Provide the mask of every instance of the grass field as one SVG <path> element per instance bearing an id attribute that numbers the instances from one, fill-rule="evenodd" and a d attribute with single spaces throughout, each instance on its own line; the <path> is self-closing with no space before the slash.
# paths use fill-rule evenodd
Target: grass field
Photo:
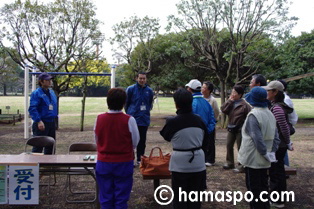
<path id="1" fill-rule="evenodd" d="M 287 203 L 288 208 L 313 208 L 313 148 L 314 124 L 299 123 L 297 127 L 297 132 L 291 137 L 294 143 L 295 151 L 289 152 L 290 166 L 297 169 L 297 175 L 290 177 L 288 181 L 288 191 L 293 191 L 295 194 L 295 201 Z M 79 131 L 81 104 L 81 98 L 77 97 L 62 97 L 60 100 L 60 127 L 57 133 L 57 154 L 66 154 L 70 145 L 75 142 L 94 142 L 94 133 L 92 127 L 94 123 L 96 115 L 107 110 L 106 102 L 106 98 L 87 98 L 86 105 L 85 124 L 85 128 L 83 132 Z M 207 185 L 210 191 L 246 191 L 245 182 L 245 176 L 241 174 L 236 174 L 231 171 L 225 170 L 221 167 L 225 162 L 226 153 L 225 149 L 227 134 L 226 129 L 216 128 L 216 166 L 207 167 Z M 172 148 L 169 142 L 164 141 L 159 133 L 165 122 L 164 117 L 168 115 L 175 115 L 175 110 L 174 103 L 172 98 L 158 98 L 158 103 L 154 103 L 154 108 L 152 114 L 158 117 L 152 117 L 151 124 L 147 134 L 146 151 L 145 155 L 149 155 L 150 150 L 156 146 L 161 147 L 164 153 L 171 152 Z M 64 198 L 68 192 L 65 187 L 66 181 L 64 176 L 58 174 L 56 186 L 51 187 L 50 195 L 47 195 L 47 187 L 43 186 L 40 187 L 40 205 L 34 206 L 24 206 L 2 205 L 0 208 L 8 209 L 41 208 L 52 208 L 85 209 L 96 208 L 93 203 L 79 204 L 69 204 L 65 203 Z M 144 181 L 137 166 L 133 174 L 134 181 L 128 208 L 141 209 L 161 209 L 154 199 L 153 181 Z M 25 143 L 23 123 L 17 123 L 16 125 L 8 124 L 0 124 L 0 154 L 19 154 L 23 152 Z M 314 99 L 293 100 L 296 110 L 301 118 L 314 118 L 314 111 L 310 110 L 314 103 Z M 17 108 L 24 114 L 23 105 L 23 97 L 6 97 L 0 96 L 0 107 L 3 113 L 6 113 L 5 106 L 11 105 L 10 113 L 16 112 Z M 203 203 L 203 208 L 229 209 L 238 208 L 249 208 L 248 203 L 242 201 L 235 206 L 228 202 L 215 202 Z M 94 188 L 94 182 L 88 179 L 84 176 L 77 180 L 77 186 L 88 190 Z M 171 186 L 171 180 L 161 180 L 161 185 L 166 185 Z M 167 209 L 172 207 L 172 205 L 161 207 Z"/>
<path id="2" fill-rule="evenodd" d="M 81 107 L 82 105 L 81 100 L 83 99 L 80 97 L 60 97 L 60 108 L 59 112 L 60 120 L 60 124 L 74 125 L 78 125 L 80 122 Z M 94 124 L 95 116 L 100 113 L 108 110 L 105 97 L 90 97 L 86 99 L 85 120 L 85 124 Z M 0 109 L 2 109 L 2 114 L 8 113 L 16 113 L 18 109 L 23 115 L 24 111 L 24 97 L 18 96 L 0 96 Z M 159 97 L 157 102 L 156 100 L 152 111 L 152 115 L 174 115 L 176 110 L 175 109 L 174 102 L 172 97 Z M 314 118 L 314 112 L 311 107 L 314 107 L 314 99 L 293 99 L 296 111 L 300 118 Z M 10 111 L 6 110 L 6 106 L 10 106 Z M 220 107 L 220 99 L 217 99 L 219 105 Z"/>

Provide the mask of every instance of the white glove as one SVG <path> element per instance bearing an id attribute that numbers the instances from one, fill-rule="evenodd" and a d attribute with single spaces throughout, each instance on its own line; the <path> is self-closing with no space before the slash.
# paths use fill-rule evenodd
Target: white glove
<path id="1" fill-rule="evenodd" d="M 277 162 L 276 157 L 274 152 L 267 152 L 264 156 L 266 160 L 272 163 L 275 162 Z"/>
<path id="2" fill-rule="evenodd" d="M 294 144 L 291 142 L 288 144 L 287 145 L 288 150 L 293 151 L 294 150 L 292 145 Z"/>

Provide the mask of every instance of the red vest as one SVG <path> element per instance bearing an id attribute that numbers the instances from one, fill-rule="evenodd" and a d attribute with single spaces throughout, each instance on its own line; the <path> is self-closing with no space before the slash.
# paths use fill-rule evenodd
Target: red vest
<path id="1" fill-rule="evenodd" d="M 134 156 L 133 149 L 131 132 L 129 130 L 128 123 L 130 116 L 123 113 L 104 113 L 97 116 L 95 133 L 98 138 L 97 145 L 98 156 L 97 157 L 98 160 L 104 162 L 128 162 L 134 160 Z"/>

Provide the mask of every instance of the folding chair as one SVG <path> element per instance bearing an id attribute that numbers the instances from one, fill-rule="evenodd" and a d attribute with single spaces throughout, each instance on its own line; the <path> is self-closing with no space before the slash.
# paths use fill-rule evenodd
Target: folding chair
<path id="1" fill-rule="evenodd" d="M 53 138 L 49 136 L 36 136 L 28 139 L 25 144 L 24 152 L 27 152 L 28 145 L 33 147 L 34 146 L 38 146 L 42 147 L 53 146 L 52 154 L 53 153 L 55 153 L 55 142 L 54 138 Z"/>
<path id="2" fill-rule="evenodd" d="M 25 144 L 24 152 L 26 153 L 29 147 L 38 146 L 45 147 L 49 146 L 53 146 L 52 152 L 54 155 L 55 151 L 55 139 L 49 136 L 36 136 L 28 139 Z M 54 178 L 54 182 L 53 184 L 50 184 L 51 180 L 51 172 L 45 172 L 44 169 L 41 169 L 41 176 L 43 175 L 47 175 L 49 176 L 49 180 L 48 183 L 43 183 L 39 185 L 46 186 L 48 186 L 48 195 L 50 192 L 50 186 L 53 185 L 52 186 L 56 184 L 56 176 L 55 172 L 53 172 Z"/>
<path id="3" fill-rule="evenodd" d="M 83 167 L 81 168 L 69 168 L 71 172 L 68 172 L 67 179 L 66 187 L 67 187 L 71 194 L 70 195 L 66 195 L 66 201 L 69 203 L 82 203 L 95 202 L 97 198 L 97 189 L 98 189 L 96 180 L 95 175 L 94 168 L 87 168 Z M 83 191 L 78 190 L 73 188 L 73 178 L 71 181 L 71 176 L 75 177 L 73 176 L 76 175 L 87 175 L 92 176 L 95 183 L 95 190 Z M 69 146 L 68 154 L 81 154 L 83 153 L 89 155 L 96 155 L 97 153 L 97 145 L 94 143 L 82 142 L 78 142 L 80 143 L 74 143 Z M 92 199 L 84 200 L 74 200 L 68 197 L 73 196 L 77 199 L 77 197 L 84 197 L 82 196 L 75 196 L 77 195 L 83 195 L 86 194 L 94 194 Z"/>

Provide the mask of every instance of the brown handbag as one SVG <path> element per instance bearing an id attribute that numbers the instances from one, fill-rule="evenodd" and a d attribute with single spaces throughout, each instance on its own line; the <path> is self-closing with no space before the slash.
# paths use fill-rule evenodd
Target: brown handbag
<path id="1" fill-rule="evenodd" d="M 143 176 L 167 176 L 171 175 L 170 171 L 169 170 L 169 165 L 170 157 L 171 157 L 170 153 L 163 155 L 163 154 L 160 147 L 153 147 L 149 156 L 150 157 L 144 156 L 141 157 L 140 171 Z M 159 156 L 153 156 L 153 152 L 155 149 L 159 149 Z"/>

